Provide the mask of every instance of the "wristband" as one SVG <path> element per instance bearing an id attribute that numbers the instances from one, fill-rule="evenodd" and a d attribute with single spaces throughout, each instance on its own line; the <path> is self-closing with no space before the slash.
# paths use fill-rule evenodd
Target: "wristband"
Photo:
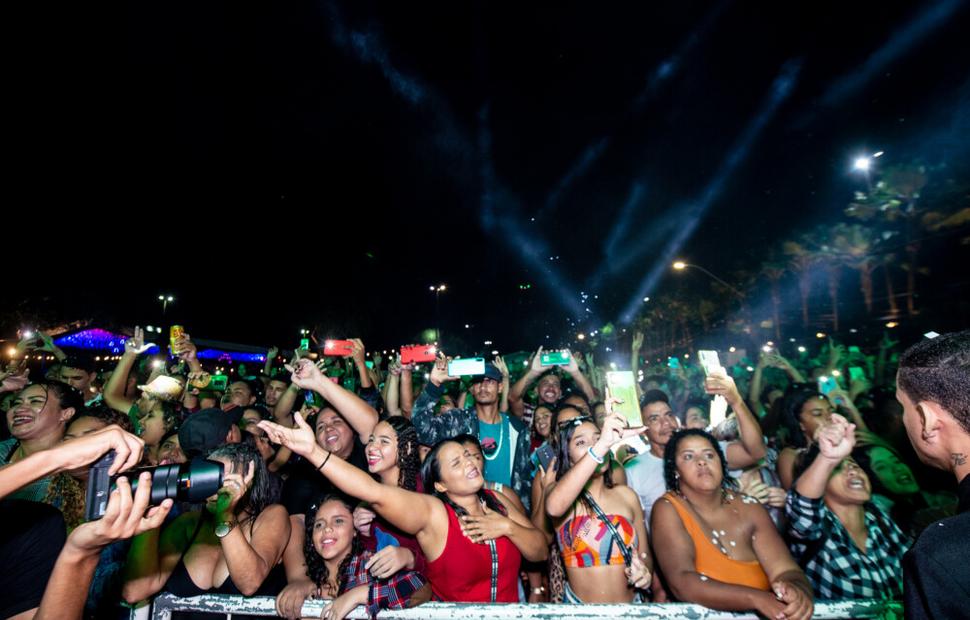
<path id="1" fill-rule="evenodd" d="M 587 451 L 590 457 L 598 464 L 603 464 L 606 458 L 597 456 L 593 450 L 592 445 Z"/>

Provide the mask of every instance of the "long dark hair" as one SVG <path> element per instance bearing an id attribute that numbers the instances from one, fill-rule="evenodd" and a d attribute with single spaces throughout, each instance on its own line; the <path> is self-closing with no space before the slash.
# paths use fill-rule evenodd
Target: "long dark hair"
<path id="1" fill-rule="evenodd" d="M 307 569 L 307 574 L 317 586 L 323 585 L 329 578 L 329 571 L 324 560 L 317 552 L 313 542 L 313 532 L 317 513 L 324 504 L 331 501 L 337 501 L 344 505 L 351 514 L 353 514 L 353 508 L 346 497 L 338 494 L 327 494 L 312 505 L 305 519 L 304 555 Z M 350 550 L 339 564 L 337 578 L 338 594 L 342 592 L 347 576 L 347 569 L 352 559 L 363 552 L 363 546 L 355 527 Z"/>
<path id="2" fill-rule="evenodd" d="M 562 428 L 557 429 L 558 440 L 556 447 L 556 464 L 557 462 L 556 480 L 560 480 L 573 466 L 570 459 L 569 450 L 569 443 L 578 428 L 584 423 L 589 423 L 596 427 L 595 422 L 591 421 L 586 417 L 579 417 L 564 423 Z M 608 459 L 608 466 L 603 473 L 603 480 L 607 488 L 614 488 L 614 482 L 612 476 L 612 452 L 608 452 L 605 458 Z"/>
<path id="3" fill-rule="evenodd" d="M 468 513 L 464 509 L 456 504 L 444 493 L 439 492 L 434 485 L 441 480 L 441 468 L 438 455 L 443 446 L 450 443 L 462 446 L 462 444 L 454 439 L 446 439 L 435 444 L 425 458 L 421 471 L 423 484 L 425 492 L 433 495 L 452 508 L 458 516 L 464 516 Z M 483 502 L 490 509 L 504 515 L 508 514 L 503 504 L 491 493 L 486 491 L 483 485 L 476 494 L 479 500 Z"/>
<path id="4" fill-rule="evenodd" d="M 722 481 L 721 486 L 724 491 L 736 490 L 738 486 L 736 480 L 728 474 L 728 468 L 725 456 L 714 436 L 704 430 L 690 428 L 686 429 L 680 429 L 674 432 L 665 447 L 664 454 L 664 475 L 666 487 L 670 491 L 680 492 L 679 483 L 676 466 L 676 459 L 677 447 L 682 440 L 693 436 L 703 438 L 709 442 L 718 456 L 722 470 Z"/>
<path id="5" fill-rule="evenodd" d="M 781 422 L 787 433 L 787 441 L 798 448 L 805 448 L 809 443 L 801 427 L 801 415 L 802 409 L 807 402 L 815 398 L 820 398 L 827 401 L 827 397 L 818 392 L 817 387 L 807 384 L 795 384 L 787 390 L 781 401 Z"/>
<path id="6" fill-rule="evenodd" d="M 271 484 L 270 475 L 263 460 L 254 446 L 244 443 L 231 443 L 222 445 L 209 452 L 206 458 L 223 457 L 229 459 L 234 468 L 239 468 L 245 474 L 248 470 L 250 462 L 254 465 L 254 476 L 250 487 L 236 505 L 237 514 L 244 509 L 250 514 L 250 525 L 251 531 L 259 514 L 268 506 L 276 502 L 275 486 Z"/>
<path id="7" fill-rule="evenodd" d="M 398 486 L 409 491 L 416 491 L 418 478 L 420 474 L 421 466 L 419 443 L 416 430 L 412 422 L 403 416 L 391 416 L 384 420 L 395 432 L 397 436 L 397 466 L 399 467 Z"/>
<path id="8" fill-rule="evenodd" d="M 83 412 L 84 406 L 84 398 L 80 391 L 68 384 L 57 380 L 39 379 L 30 383 L 21 390 L 21 392 L 33 386 L 40 386 L 45 392 L 47 400 L 53 394 L 57 400 L 61 409 L 73 408 L 75 411 L 75 415 L 79 415 Z"/>

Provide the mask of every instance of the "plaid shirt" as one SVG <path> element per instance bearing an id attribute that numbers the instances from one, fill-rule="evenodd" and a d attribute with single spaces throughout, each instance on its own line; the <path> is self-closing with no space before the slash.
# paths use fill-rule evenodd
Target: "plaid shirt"
<path id="1" fill-rule="evenodd" d="M 865 521 L 868 533 L 866 554 L 860 551 L 840 521 L 825 505 L 822 498 L 812 499 L 802 496 L 792 488 L 787 496 L 786 509 L 792 553 L 802 566 L 819 599 L 863 599 L 900 598 L 902 594 L 902 575 L 901 560 L 911 542 L 880 508 L 871 503 L 865 505 Z M 813 546 L 818 552 L 806 563 L 801 559 Z"/>
<path id="2" fill-rule="evenodd" d="M 384 609 L 402 609 L 406 607 L 412 594 L 425 585 L 426 579 L 417 572 L 403 570 L 388 578 L 382 579 L 373 577 L 365 567 L 366 562 L 375 554 L 366 550 L 352 558 L 348 565 L 345 576 L 345 584 L 341 590 L 341 594 L 359 586 L 365 585 L 369 586 L 368 599 L 366 610 L 370 618 L 376 618 L 379 610 Z"/>

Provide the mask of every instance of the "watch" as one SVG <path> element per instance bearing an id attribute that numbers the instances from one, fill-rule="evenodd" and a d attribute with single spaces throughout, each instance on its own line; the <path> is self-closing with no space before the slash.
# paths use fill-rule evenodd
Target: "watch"
<path id="1" fill-rule="evenodd" d="M 214 529 L 214 532 L 217 538 L 223 538 L 229 534 L 232 530 L 236 524 L 234 521 L 224 521 L 217 523 Z"/>

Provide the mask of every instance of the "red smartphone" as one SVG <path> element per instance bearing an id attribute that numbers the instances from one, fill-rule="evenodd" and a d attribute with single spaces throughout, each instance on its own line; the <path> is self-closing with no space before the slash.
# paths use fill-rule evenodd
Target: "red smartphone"
<path id="1" fill-rule="evenodd" d="M 404 365 L 414 363 L 418 363 L 435 362 L 437 354 L 437 348 L 433 345 L 405 345 L 400 348 L 401 364 Z"/>
<path id="2" fill-rule="evenodd" d="M 326 356 L 335 356 L 346 357 L 350 356 L 353 350 L 353 342 L 349 340 L 326 340 L 324 345 L 323 354 Z"/>

